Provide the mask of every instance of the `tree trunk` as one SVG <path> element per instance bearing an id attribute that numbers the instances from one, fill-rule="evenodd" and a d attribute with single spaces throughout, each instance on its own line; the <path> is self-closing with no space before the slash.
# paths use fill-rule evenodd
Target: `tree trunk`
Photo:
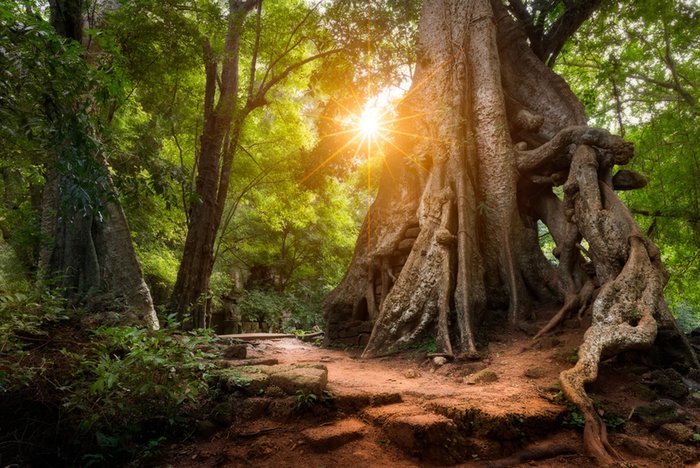
<path id="1" fill-rule="evenodd" d="M 293 40 L 310 16 L 308 13 L 292 30 L 283 51 L 269 62 L 261 78 L 257 78 L 258 60 L 261 32 L 262 0 L 229 0 L 229 16 L 220 76 L 217 76 L 218 66 L 208 42 L 204 46 L 204 55 L 206 78 L 205 87 L 204 120 L 200 151 L 197 160 L 196 192 L 198 199 L 190 208 L 187 237 L 178 276 L 170 302 L 170 309 L 176 311 L 180 320 L 190 314 L 192 327 L 207 327 L 209 318 L 209 281 L 215 262 L 215 242 L 224 210 L 229 187 L 233 160 L 245 119 L 254 110 L 267 105 L 267 93 L 296 70 L 311 62 L 340 51 L 341 49 L 325 50 L 293 62 L 283 69 L 278 63 L 298 47 L 304 47 L 305 42 L 300 38 Z M 250 65 L 247 99 L 237 105 L 236 101 L 239 96 L 239 73 L 240 43 L 243 24 L 248 14 L 253 8 L 257 8 L 256 35 Z"/>
<path id="2" fill-rule="evenodd" d="M 543 333 L 569 314 L 593 307 L 593 324 L 586 335 L 577 366 L 561 375 L 563 391 L 587 416 L 586 449 L 602 463 L 613 457 L 603 427 L 582 386 L 595 378 L 600 356 L 654 343 L 657 321 L 671 322 L 661 295 L 666 278 L 656 247 L 645 238 L 613 191 L 612 165 L 627 163 L 632 155 L 631 145 L 603 130 L 586 127 L 583 107 L 562 79 L 545 66 L 528 45 L 525 32 L 498 0 L 425 0 L 419 29 L 418 60 L 413 84 L 399 108 L 396 149 L 388 153 L 377 196 L 364 223 L 348 273 L 325 303 L 328 341 L 363 341 L 363 336 L 347 338 L 348 323 L 367 318 L 374 326 L 363 356 L 372 357 L 394 352 L 425 338 L 434 337 L 440 354 L 477 357 L 476 335 L 485 316 L 511 324 L 532 318 L 538 304 L 558 301 L 564 305 Z M 555 241 L 559 264 L 554 266 L 546 259 L 538 243 L 537 220 L 546 224 Z M 580 251 L 582 238 L 590 244 L 589 260 Z M 564 201 L 556 196 L 552 188 L 564 185 Z M 387 289 L 385 272 L 396 278 Z M 688 352 L 689 363 L 697 365 L 695 357 Z"/>
<path id="3" fill-rule="evenodd" d="M 61 172 L 60 167 L 68 167 L 76 161 L 62 161 L 63 156 L 57 154 L 56 166 L 48 170 L 42 200 L 41 228 L 46 240 L 39 255 L 39 266 L 40 280 L 43 284 L 60 287 L 72 304 L 93 305 L 109 301 L 109 308 L 119 307 L 132 314 L 134 321 L 123 315 L 125 322 L 135 322 L 157 330 L 159 326 L 149 290 L 145 282 L 136 256 L 125 215 L 118 203 L 113 182 L 109 176 L 108 163 L 101 154 L 86 154 L 76 156 L 80 158 L 96 158 L 89 163 L 95 166 L 105 182 L 102 196 L 106 201 L 102 215 L 92 212 L 83 213 L 73 209 L 72 195 L 82 187 L 76 187 L 76 180 Z M 82 0 L 56 0 L 51 2 L 51 15 L 52 23 L 58 32 L 73 40 L 80 41 L 82 33 Z M 90 139 L 97 139 L 96 135 L 88 135 Z"/>
<path id="4" fill-rule="evenodd" d="M 201 146 L 197 161 L 196 193 L 199 199 L 191 206 L 186 240 L 175 286 L 170 301 L 170 309 L 176 312 L 181 321 L 188 314 L 192 317 L 191 327 L 200 328 L 208 326 L 208 300 L 209 282 L 214 264 L 214 245 L 224 209 L 230 181 L 230 173 L 242 123 L 251 109 L 248 105 L 241 109 L 236 109 L 236 101 L 239 89 L 240 36 L 246 15 L 259 2 L 250 0 L 246 2 L 231 1 L 221 76 L 217 76 L 218 66 L 208 41 L 204 45 L 204 55 L 206 78 L 205 88 L 204 125 L 201 137 Z M 215 99 L 217 84 L 219 88 L 218 99 Z"/>

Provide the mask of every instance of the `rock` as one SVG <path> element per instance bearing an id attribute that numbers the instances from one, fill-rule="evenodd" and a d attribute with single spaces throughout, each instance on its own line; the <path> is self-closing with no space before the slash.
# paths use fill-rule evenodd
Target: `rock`
<path id="1" fill-rule="evenodd" d="M 218 338 L 219 342 L 224 345 L 229 346 L 242 344 L 246 344 L 247 343 L 243 340 L 230 336 L 220 335 Z"/>
<path id="2" fill-rule="evenodd" d="M 213 436 L 213 435 L 220 430 L 220 426 L 211 420 L 207 419 L 196 422 L 196 433 L 201 437 L 205 438 L 209 438 Z"/>
<path id="3" fill-rule="evenodd" d="M 247 344 L 233 344 L 224 350 L 223 354 L 224 358 L 229 359 L 245 359 L 247 355 Z"/>
<path id="4" fill-rule="evenodd" d="M 210 417 L 212 421 L 219 425 L 223 427 L 227 427 L 231 425 L 234 419 L 237 408 L 233 400 L 229 400 L 221 403 L 215 406 L 212 411 Z"/>
<path id="5" fill-rule="evenodd" d="M 650 401 L 654 400 L 657 396 L 655 391 L 647 385 L 640 383 L 637 383 L 630 385 L 629 389 L 630 393 L 640 398 L 645 400 Z"/>
<path id="6" fill-rule="evenodd" d="M 525 370 L 524 375 L 525 377 L 533 379 L 537 379 L 541 378 L 545 376 L 547 372 L 545 368 L 539 367 L 533 367 Z"/>
<path id="7" fill-rule="evenodd" d="M 362 412 L 362 418 L 376 426 L 380 426 L 387 437 L 399 447 L 410 455 L 434 462 L 441 466 L 450 465 L 464 461 L 474 451 L 469 446 L 459 426 L 447 417 L 425 411 L 419 407 L 409 404 L 397 404 L 387 406 L 368 408 Z"/>
<path id="8" fill-rule="evenodd" d="M 281 398 L 286 396 L 287 394 L 281 388 L 276 385 L 269 385 L 265 390 L 265 396 L 271 397 L 274 398 Z"/>
<path id="9" fill-rule="evenodd" d="M 700 392 L 692 392 L 690 396 L 692 402 L 696 404 L 696 405 L 700 405 Z"/>
<path id="10" fill-rule="evenodd" d="M 273 444 L 273 443 L 266 438 L 262 438 L 252 442 L 249 447 L 250 447 L 246 454 L 246 459 L 266 458 L 273 454 L 277 449 Z"/>
<path id="11" fill-rule="evenodd" d="M 642 457 L 649 458 L 655 458 L 658 453 L 658 448 L 651 446 L 642 439 L 638 437 L 634 437 L 623 434 L 616 434 L 615 439 L 619 441 L 622 446 L 632 454 Z"/>
<path id="12" fill-rule="evenodd" d="M 690 428 L 681 423 L 668 423 L 670 424 L 665 424 L 660 427 L 659 433 L 663 436 L 673 441 L 680 443 L 688 443 L 692 442 L 694 431 Z"/>
<path id="13" fill-rule="evenodd" d="M 680 422 L 684 422 L 688 419 L 688 415 L 682 407 L 672 400 L 664 399 L 660 399 L 648 404 L 638 407 L 634 411 L 634 415 L 646 426 L 652 428 L 657 428 L 665 424 Z"/>
<path id="14" fill-rule="evenodd" d="M 270 406 L 271 402 L 268 398 L 253 397 L 242 400 L 239 412 L 240 418 L 244 420 L 253 420 L 258 419 L 265 415 Z"/>
<path id="15" fill-rule="evenodd" d="M 263 391 L 269 383 L 269 378 L 266 374 L 261 372 L 258 368 L 253 367 L 239 368 L 232 368 L 220 369 L 215 375 L 219 385 L 223 389 L 229 391 L 241 391 L 248 395 L 255 395 Z"/>
<path id="16" fill-rule="evenodd" d="M 282 367 L 279 372 L 273 372 L 269 374 L 270 383 L 279 387 L 289 394 L 294 394 L 298 391 L 303 391 L 303 393 L 321 395 L 326 387 L 328 379 L 328 373 L 325 366 L 283 368 L 288 366 L 272 366 L 275 367 Z"/>
<path id="17" fill-rule="evenodd" d="M 478 384 L 482 384 L 496 382 L 498 379 L 498 375 L 492 370 L 487 368 L 475 373 L 467 378 L 467 384 L 471 385 Z"/>
<path id="18" fill-rule="evenodd" d="M 437 356 L 432 359 L 433 364 L 437 366 L 441 366 L 445 365 L 448 361 L 446 360 L 448 359 L 443 356 Z"/>
<path id="19" fill-rule="evenodd" d="M 295 397 L 291 396 L 281 399 L 272 400 L 269 406 L 269 412 L 272 417 L 281 418 L 285 418 L 290 416 L 295 410 L 297 401 Z"/>
<path id="20" fill-rule="evenodd" d="M 356 419 L 348 419 L 339 421 L 332 425 L 303 430 L 302 435 L 310 447 L 314 450 L 324 452 L 336 449 L 348 443 L 363 437 L 366 428 L 365 424 Z"/>
<path id="21" fill-rule="evenodd" d="M 269 366 L 276 365 L 279 363 L 278 359 L 270 358 L 257 358 L 255 359 L 250 359 L 235 361 L 221 361 L 221 365 L 225 367 L 231 367 L 254 366 Z"/>
<path id="22" fill-rule="evenodd" d="M 661 395 L 668 396 L 672 398 L 679 399 L 686 397 L 689 393 L 688 387 L 684 384 L 682 376 L 674 369 L 658 369 L 644 375 L 643 378 L 647 384 Z"/>
<path id="23" fill-rule="evenodd" d="M 522 331 L 524 333 L 529 336 L 533 336 L 537 334 L 540 330 L 539 326 L 535 324 L 527 322 L 519 322 L 516 326 L 518 330 Z"/>
<path id="24" fill-rule="evenodd" d="M 410 379 L 417 378 L 421 377 L 421 373 L 418 371 L 414 369 L 410 369 L 403 373 L 405 378 Z"/>
<path id="25" fill-rule="evenodd" d="M 686 377 L 700 384 L 700 369 L 691 369 L 688 373 Z"/>

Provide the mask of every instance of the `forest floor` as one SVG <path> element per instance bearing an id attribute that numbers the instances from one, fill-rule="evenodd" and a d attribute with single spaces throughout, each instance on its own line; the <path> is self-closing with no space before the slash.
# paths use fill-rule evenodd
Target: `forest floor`
<path id="1" fill-rule="evenodd" d="M 427 356 L 424 349 L 409 350 L 400 355 L 376 359 L 361 359 L 359 349 L 323 349 L 293 338 L 249 342 L 247 359 L 230 365 L 267 362 L 291 366 L 324 366 L 327 370 L 326 397 L 308 400 L 303 390 L 280 399 L 289 406 L 287 412 L 269 404 L 269 387 L 247 397 L 259 409 L 242 411 L 249 417 L 232 418 L 228 427 L 201 432 L 199 440 L 171 445 L 157 464 L 175 466 L 343 467 L 348 466 L 522 466 L 567 467 L 591 466 L 591 460 L 583 454 L 581 414 L 565 403 L 557 384 L 558 373 L 574 364 L 581 339 L 581 328 L 571 326 L 541 340 L 537 346 L 530 346 L 532 330 L 507 330 L 494 334 L 480 361 L 458 361 L 442 364 Z M 589 387 L 589 393 L 610 430 L 610 441 L 624 461 L 619 466 L 657 467 L 700 466 L 700 443 L 694 440 L 700 437 L 700 394 L 693 392 L 694 383 L 669 370 L 655 370 L 618 359 L 603 363 L 598 381 Z"/>

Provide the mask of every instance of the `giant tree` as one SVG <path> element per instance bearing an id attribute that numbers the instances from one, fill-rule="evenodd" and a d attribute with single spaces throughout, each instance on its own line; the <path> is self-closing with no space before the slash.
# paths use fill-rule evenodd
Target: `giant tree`
<path id="1" fill-rule="evenodd" d="M 538 305 L 556 300 L 562 307 L 541 331 L 545 333 L 568 315 L 591 309 L 592 322 L 580 347 L 578 364 L 560 375 L 562 391 L 582 412 L 586 421 L 584 440 L 587 451 L 601 463 L 611 462 L 615 453 L 608 443 L 604 426 L 583 386 L 596 379 L 600 359 L 627 349 L 651 346 L 660 327 L 678 331 L 661 295 L 667 279 L 657 247 L 644 235 L 618 197 L 616 190 L 639 188 L 645 180 L 635 172 L 614 169 L 633 158 L 633 145 L 601 129 L 587 127 L 583 106 L 563 80 L 550 69 L 565 42 L 595 9 L 599 1 L 532 2 L 491 0 L 427 0 L 423 3 L 413 85 L 399 106 L 393 149 L 388 149 L 378 194 L 368 213 L 347 275 L 325 303 L 329 336 L 345 322 L 369 319 L 374 326 L 363 356 L 372 357 L 394 352 L 428 335 L 434 335 L 440 353 L 449 356 L 479 357 L 475 337 L 486 317 L 513 324 L 533 318 Z M 544 224 L 554 238 L 557 264 L 549 263 L 538 243 L 538 221 Z M 688 351 L 688 363 L 697 366 L 697 359 Z"/>
<path id="2" fill-rule="evenodd" d="M 25 139 L 33 139 L 45 155 L 34 163 L 43 168 L 45 178 L 41 207 L 41 232 L 43 244 L 38 257 L 41 284 L 58 287 L 75 304 L 96 306 L 109 299 L 111 307 L 120 304 L 135 316 L 137 321 L 151 328 L 157 328 L 158 324 L 149 291 L 142 277 L 131 240 L 129 229 L 110 175 L 103 138 L 106 125 L 100 114 L 102 101 L 96 95 L 108 95 L 106 84 L 91 53 L 82 47 L 85 3 L 77 0 L 56 0 L 50 2 L 51 24 L 57 32 L 43 30 L 44 24 L 16 25 L 3 35 L 8 41 L 4 60 L 10 85 L 3 86 L 11 99 L 4 99 L 7 130 L 24 132 Z M 30 11 L 31 5 L 25 3 L 24 8 Z"/>

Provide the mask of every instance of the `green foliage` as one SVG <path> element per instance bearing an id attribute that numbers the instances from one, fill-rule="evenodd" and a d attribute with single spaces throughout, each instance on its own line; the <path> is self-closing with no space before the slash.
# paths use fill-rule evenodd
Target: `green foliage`
<path id="1" fill-rule="evenodd" d="M 295 408 L 296 412 L 303 412 L 309 410 L 317 402 L 319 398 L 316 394 L 312 393 L 307 393 L 301 389 L 297 390 L 295 398 L 296 399 Z"/>
<path id="2" fill-rule="evenodd" d="M 24 2 L 13 1 L 3 5 L 0 16 L 0 67 L 6 72 L 0 84 L 0 123 L 0 144 L 10 152 L 5 157 L 15 157 L 29 168 L 39 163 L 49 163 L 66 181 L 61 197 L 64 208 L 71 212 L 85 214 L 104 213 L 105 204 L 114 196 L 109 187 L 109 175 L 100 161 L 102 144 L 98 137 L 104 130 L 102 123 L 92 110 L 111 99 L 110 90 L 119 87 L 117 76 L 100 61 L 90 66 L 84 59 L 82 46 L 56 34 L 48 23 L 25 8 Z"/>
<path id="3" fill-rule="evenodd" d="M 426 354 L 435 353 L 437 352 L 437 344 L 435 338 L 429 338 L 415 345 L 416 350 Z"/>
<path id="4" fill-rule="evenodd" d="M 41 295 L 35 291 L 25 292 L 0 292 L 0 394 L 30 386 L 35 375 L 43 370 L 44 362 L 38 366 L 26 365 L 22 362 L 22 358 L 28 355 L 26 350 L 33 339 L 43 339 L 47 338 L 46 326 L 68 319 L 61 298 L 48 292 Z"/>
<path id="5" fill-rule="evenodd" d="M 583 430 L 585 423 L 585 419 L 583 415 L 580 411 L 575 405 L 567 404 L 567 411 L 562 422 L 563 425 L 569 427 L 574 428 L 578 430 Z"/>
<path id="6" fill-rule="evenodd" d="M 322 296 L 318 295 L 314 297 L 311 292 L 302 290 L 294 292 L 281 292 L 259 289 L 253 289 L 246 292 L 239 303 L 239 308 L 242 320 L 266 323 L 275 331 L 290 332 L 294 330 L 308 330 L 322 323 L 321 306 Z"/>
<path id="7" fill-rule="evenodd" d="M 335 396 L 331 390 L 325 390 L 319 395 L 312 393 L 308 393 L 300 389 L 295 393 L 295 410 L 300 413 L 302 413 L 310 410 L 317 404 L 321 404 L 326 406 L 330 406 L 333 404 Z"/>
<path id="8" fill-rule="evenodd" d="M 116 460 L 146 455 L 157 447 L 163 434 L 185 426 L 188 416 L 202 407 L 210 398 L 208 380 L 215 366 L 210 360 L 216 356 L 204 350 L 213 347 L 213 335 L 205 330 L 181 334 L 170 330 L 152 331 L 130 327 L 100 327 L 93 332 L 92 346 L 83 353 L 63 352 L 74 361 L 76 372 L 67 385 L 62 388 L 65 393 L 64 404 L 68 418 L 76 423 L 83 436 L 94 435 L 99 452 L 90 455 L 88 461 Z"/>
<path id="9" fill-rule="evenodd" d="M 581 431 L 585 428 L 585 419 L 578 407 L 568 402 L 566 402 L 567 411 L 562 422 L 563 425 Z M 609 431 L 614 432 L 622 429 L 622 428 L 626 422 L 623 417 L 613 414 L 604 414 L 601 418 L 606 427 Z M 600 405 L 596 403 L 595 406 L 598 411 Z"/>

